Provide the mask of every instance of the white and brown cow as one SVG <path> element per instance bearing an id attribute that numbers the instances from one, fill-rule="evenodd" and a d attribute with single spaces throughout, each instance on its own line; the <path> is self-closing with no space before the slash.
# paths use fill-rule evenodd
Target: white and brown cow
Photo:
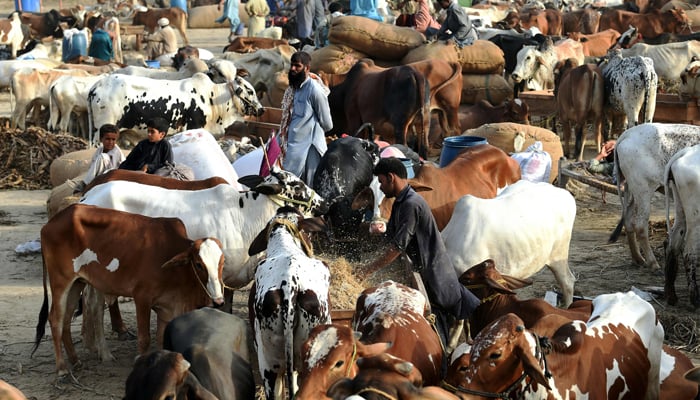
<path id="1" fill-rule="evenodd" d="M 506 314 L 477 335 L 472 346 L 470 359 L 460 391 L 468 394 L 504 398 L 515 396 L 526 398 L 628 399 L 659 399 L 660 368 L 664 330 L 657 320 L 654 308 L 632 292 L 601 295 L 593 300 L 593 314 L 588 321 L 570 321 L 560 326 L 550 338 L 543 338 L 526 328 L 522 320 L 514 314 Z"/>
<path id="2" fill-rule="evenodd" d="M 604 78 L 606 115 L 610 125 L 614 116 L 624 116 L 626 129 L 638 124 L 652 122 L 656 105 L 656 96 L 658 84 L 658 78 L 654 68 L 654 63 L 650 58 L 637 56 L 623 58 L 619 49 L 609 51 L 607 55 L 599 65 Z"/>
<path id="3" fill-rule="evenodd" d="M 575 59 L 578 65 L 582 65 L 584 58 L 583 49 L 581 43 L 570 39 L 567 39 L 554 44 L 548 39 L 538 46 L 524 46 L 517 52 L 517 63 L 511 76 L 516 85 L 523 83 L 528 90 L 541 90 L 554 88 L 554 67 L 558 62 L 571 58 Z"/>
<path id="4" fill-rule="evenodd" d="M 145 133 L 146 122 L 154 116 L 161 116 L 167 119 L 174 130 L 203 128 L 215 135 L 221 135 L 227 127 L 247 115 L 260 116 L 264 111 L 251 84 L 239 77 L 226 83 L 215 84 L 206 74 L 198 73 L 190 78 L 174 81 L 155 80 L 150 78 L 115 74 L 105 77 L 92 87 L 88 96 L 88 109 L 91 134 L 105 123 L 113 123 L 122 128 L 130 128 Z"/>
<path id="5" fill-rule="evenodd" d="M 26 41 L 21 27 L 22 23 L 18 12 L 14 12 L 9 16 L 9 20 L 0 20 L 0 44 L 9 45 L 11 48 L 11 54 L 13 58 L 16 58 L 18 50 L 22 49 Z"/>
<path id="6" fill-rule="evenodd" d="M 665 292 L 668 303 L 673 305 L 677 303 L 677 297 L 674 284 L 679 265 L 683 265 L 685 269 L 690 302 L 696 308 L 700 306 L 700 294 L 697 284 L 697 270 L 700 257 L 700 205 L 698 202 L 700 191 L 700 144 L 678 151 L 669 161 L 665 168 L 664 179 L 664 186 L 666 197 L 666 208 L 667 224 L 670 225 L 670 199 L 674 199 L 675 209 L 673 227 L 669 226 L 669 238 L 666 246 L 665 287 Z"/>
<path id="7" fill-rule="evenodd" d="M 700 97 L 700 79 L 697 78 L 700 76 L 700 55 L 698 56 L 694 56 L 684 69 L 680 75 L 681 83 L 679 91 L 681 95 L 686 95 L 695 98 Z"/>
<path id="8" fill-rule="evenodd" d="M 614 173 L 617 177 L 617 185 L 622 207 L 622 219 L 610 238 L 610 242 L 616 241 L 624 224 L 633 261 L 639 265 L 645 265 L 653 269 L 660 269 L 649 242 L 648 223 L 650 215 L 651 199 L 654 192 L 664 184 L 664 168 L 673 155 L 680 150 L 700 143 L 700 127 L 691 125 L 654 123 L 640 125 L 626 130 L 617 141 L 615 149 Z"/>
<path id="9" fill-rule="evenodd" d="M 139 7 L 134 10 L 132 21 L 132 25 L 144 25 L 149 34 L 155 32 L 158 27 L 157 21 L 162 18 L 167 18 L 174 29 L 178 30 L 181 35 L 185 45 L 189 45 L 189 40 L 186 33 L 187 21 L 187 13 L 179 7 L 175 7 L 160 9 L 156 9 L 143 7 Z"/>
<path id="10" fill-rule="evenodd" d="M 250 245 L 249 255 L 255 255 L 267 249 L 265 259 L 258 264 L 255 275 L 255 283 L 250 292 L 249 307 L 260 374 L 263 382 L 267 399 L 283 399 L 284 382 L 291 400 L 297 389 L 295 372 L 300 369 L 302 344 L 306 341 L 312 328 L 318 325 L 331 323 L 329 298 L 330 272 L 325 263 L 313 257 L 312 247 L 307 232 L 317 230 L 319 222 L 315 219 L 304 219 L 303 215 L 293 208 L 283 206 Z"/>
<path id="11" fill-rule="evenodd" d="M 212 238 L 189 240 L 183 223 L 177 218 L 154 218 L 112 210 L 77 204 L 69 207 L 53 217 L 41 230 L 41 235 L 44 278 L 44 300 L 39 317 L 34 352 L 44 335 L 45 323 L 49 319 L 55 352 L 58 377 L 70 373 L 62 356 L 62 341 L 71 363 L 75 365 L 78 361 L 68 326 L 70 316 L 77 305 L 81 289 L 88 284 L 108 296 L 133 296 L 136 307 L 139 353 L 144 354 L 150 347 L 150 313 L 153 308 L 158 315 L 157 339 L 160 346 L 165 325 L 174 317 L 197 308 L 223 302 L 222 272 L 224 260 L 220 241 Z M 98 313 L 91 316 L 96 323 L 96 330 L 102 338 L 102 301 L 97 311 L 88 309 L 87 313 Z M 103 359 L 110 356 L 105 341 L 98 341 Z M 50 312 L 46 278 L 50 283 L 52 300 Z"/>

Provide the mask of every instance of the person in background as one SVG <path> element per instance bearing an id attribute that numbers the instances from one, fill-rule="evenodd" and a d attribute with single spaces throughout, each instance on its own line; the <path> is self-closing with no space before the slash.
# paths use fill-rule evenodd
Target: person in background
<path id="1" fill-rule="evenodd" d="M 424 199 L 408 184 L 406 167 L 399 159 L 392 157 L 380 159 L 373 172 L 378 178 L 382 192 L 389 198 L 395 198 L 385 236 L 389 243 L 385 251 L 380 257 L 356 271 L 365 277 L 388 265 L 402 254 L 406 254 L 412 262 L 415 270 L 419 272 L 425 285 L 432 311 L 436 318 L 435 325 L 444 347 L 446 348 L 451 324 L 451 317 L 465 321 L 480 303 L 479 299 L 458 281 L 457 275 L 445 247 L 430 208 Z M 446 367 L 446 360 L 443 371 Z"/>
<path id="2" fill-rule="evenodd" d="M 458 4 L 457 0 L 437 0 L 441 7 L 446 10 L 446 17 L 437 33 L 437 40 L 453 40 L 460 49 L 465 45 L 470 45 L 479 38 L 476 31 L 472 26 L 463 8 Z"/>
<path id="3" fill-rule="evenodd" d="M 114 60 L 113 42 L 112 34 L 105 30 L 98 28 L 93 33 L 88 52 L 88 56 L 93 57 L 95 66 L 99 66 L 108 64 Z"/>
<path id="4" fill-rule="evenodd" d="M 288 73 L 289 87 L 285 92 L 282 101 L 281 142 L 287 141 L 283 165 L 284 169 L 293 173 L 310 186 L 313 181 L 313 177 L 320 160 L 327 148 L 325 138 L 325 132 L 331 130 L 333 126 L 327 96 L 327 89 L 317 79 L 313 79 L 310 75 L 310 67 L 311 57 L 307 52 L 295 52 L 291 58 L 291 65 Z"/>
<path id="5" fill-rule="evenodd" d="M 169 122 L 160 116 L 147 121 L 147 129 L 148 137 L 138 143 L 118 168 L 121 169 L 140 171 L 152 174 L 167 164 L 173 165 L 173 155 L 171 145 L 167 140 L 163 140 L 169 128 Z"/>
<path id="6" fill-rule="evenodd" d="M 588 170 L 594 173 L 600 173 L 608 175 L 613 175 L 614 159 L 614 149 L 616 144 L 616 140 L 609 140 L 604 143 L 599 154 L 589 161 Z"/>
<path id="7" fill-rule="evenodd" d="M 384 22 L 383 18 L 379 14 L 377 11 L 377 0 L 350 0 L 350 15 L 363 16 L 380 22 Z"/>
<path id="8" fill-rule="evenodd" d="M 415 30 L 422 33 L 429 39 L 435 36 L 438 32 L 441 26 L 435 19 L 430 12 L 428 0 L 418 0 L 418 9 L 414 15 Z"/>
<path id="9" fill-rule="evenodd" d="M 314 41 L 313 37 L 314 32 L 321 28 L 326 24 L 325 15 L 325 5 L 324 0 L 296 0 L 297 39 L 301 41 L 301 49 L 305 45 L 314 45 Z"/>
<path id="10" fill-rule="evenodd" d="M 333 21 L 335 18 L 346 15 L 343 12 L 342 5 L 338 2 L 331 2 L 328 7 L 329 13 L 326 17 L 326 23 L 320 28 L 316 32 L 315 42 L 317 48 L 326 47 L 329 43 L 328 38 L 328 34 Z"/>
<path id="11" fill-rule="evenodd" d="M 270 12 L 270 8 L 266 0 L 249 0 L 245 5 L 245 10 L 249 17 L 247 34 L 249 37 L 253 37 L 265 28 L 265 24 L 266 18 Z"/>
<path id="12" fill-rule="evenodd" d="M 157 22 L 159 26 L 158 30 L 152 34 L 144 37 L 144 41 L 147 41 L 146 50 L 147 54 L 150 60 L 156 60 L 160 55 L 176 52 L 178 48 L 177 39 L 175 32 L 169 24 L 169 20 L 166 18 L 160 18 Z"/>
<path id="13" fill-rule="evenodd" d="M 235 37 L 242 29 L 242 23 L 240 19 L 239 12 L 239 0 L 220 0 L 217 6 L 217 10 L 221 11 L 223 5 L 223 12 L 221 16 L 214 21 L 220 24 L 225 22 L 228 19 L 230 23 L 230 34 L 228 38 L 229 42 L 232 42 Z"/>

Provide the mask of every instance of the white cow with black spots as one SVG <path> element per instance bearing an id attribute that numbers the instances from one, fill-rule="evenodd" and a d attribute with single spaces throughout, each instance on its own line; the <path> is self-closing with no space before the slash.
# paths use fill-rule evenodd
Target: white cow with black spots
<path id="1" fill-rule="evenodd" d="M 249 247 L 249 254 L 254 255 L 267 249 L 266 258 L 257 266 L 254 286 L 250 291 L 249 305 L 260 374 L 264 384 L 266 399 L 283 399 L 285 381 L 289 399 L 293 398 L 297 388 L 295 373 L 301 368 L 301 347 L 315 326 L 331 323 L 329 296 L 330 272 L 325 263 L 313 257 L 311 243 L 306 232 L 316 230 L 323 225 L 317 219 L 305 219 L 301 213 L 290 207 L 282 207 Z"/>
<path id="2" fill-rule="evenodd" d="M 700 261 L 700 200 L 700 144 L 681 150 L 674 155 L 666 166 L 664 176 L 664 185 L 666 197 L 666 207 L 667 225 L 670 225 L 670 199 L 673 199 L 675 206 L 675 217 L 673 227 L 669 226 L 669 239 L 666 247 L 665 292 L 668 303 L 673 305 L 677 303 L 677 298 L 674 284 L 677 271 L 679 265 L 684 265 L 691 304 L 696 308 L 700 306 L 700 295 L 697 284 L 697 268 Z"/>
<path id="3" fill-rule="evenodd" d="M 629 128 L 636 125 L 641 121 L 643 123 L 652 122 L 655 110 L 658 79 L 653 62 L 650 58 L 638 56 L 623 58 L 619 49 L 610 50 L 600 65 L 604 80 L 606 113 L 610 125 L 614 116 L 624 115 L 626 121 L 623 125 Z"/>
<path id="4" fill-rule="evenodd" d="M 627 130 L 616 140 L 614 173 L 617 178 L 617 185 L 622 207 L 622 219 L 610 238 L 611 243 L 616 241 L 624 224 L 629 245 L 634 263 L 656 269 L 660 268 L 649 242 L 648 225 L 650 214 L 651 198 L 654 192 L 664 184 L 664 168 L 674 154 L 687 147 L 700 143 L 700 126 L 653 123 L 640 125 Z"/>

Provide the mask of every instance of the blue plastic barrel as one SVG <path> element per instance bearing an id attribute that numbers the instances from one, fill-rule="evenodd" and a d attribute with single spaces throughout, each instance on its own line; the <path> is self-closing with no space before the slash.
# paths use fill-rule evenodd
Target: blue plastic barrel
<path id="1" fill-rule="evenodd" d="M 172 7 L 176 7 L 180 8 L 187 13 L 187 0 L 171 0 L 170 2 L 170 6 Z"/>
<path id="2" fill-rule="evenodd" d="M 87 56 L 88 37 L 87 28 L 80 30 L 73 28 L 64 31 L 64 37 L 62 43 L 62 61 L 67 62 L 81 56 Z"/>
<path id="3" fill-rule="evenodd" d="M 20 0 L 22 1 L 16 0 L 14 2 L 16 10 L 26 12 L 40 12 L 40 0 Z"/>
<path id="4" fill-rule="evenodd" d="M 479 145 L 486 144 L 488 143 L 486 138 L 475 136 L 454 136 L 445 138 L 443 142 L 443 146 L 440 158 L 440 167 L 443 167 L 449 164 L 460 152 L 466 148 Z"/>
<path id="5" fill-rule="evenodd" d="M 415 177 L 415 173 L 413 167 L 413 162 L 411 159 L 405 158 L 399 158 L 399 159 L 404 165 L 407 171 L 407 178 L 410 179 Z"/>

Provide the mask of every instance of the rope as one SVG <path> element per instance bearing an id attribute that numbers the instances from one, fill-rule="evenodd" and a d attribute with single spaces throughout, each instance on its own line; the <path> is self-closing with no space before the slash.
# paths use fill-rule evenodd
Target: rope
<path id="1" fill-rule="evenodd" d="M 370 392 L 378 394 L 388 399 L 393 400 L 397 400 L 399 399 L 395 397 L 388 393 L 377 388 L 373 387 L 368 387 L 364 388 L 361 390 L 354 394 L 359 396 L 359 395 L 363 393 Z"/>
<path id="2" fill-rule="evenodd" d="M 349 364 L 348 365 L 345 376 L 349 378 L 352 371 L 352 368 L 356 360 L 357 354 L 357 344 L 356 340 L 353 340 L 353 351 L 351 359 Z"/>
<path id="3" fill-rule="evenodd" d="M 307 209 L 311 209 L 313 199 L 314 199 L 316 192 L 312 191 L 309 199 L 305 201 L 293 199 L 289 197 L 280 194 L 270 195 L 268 196 L 272 201 L 280 206 L 287 205 L 284 203 L 289 203 L 302 206 Z"/>
<path id="4" fill-rule="evenodd" d="M 446 349 L 436 324 L 436 317 L 434 313 L 430 313 L 426 318 L 430 325 L 433 330 L 438 336 L 442 351 L 444 357 L 445 355 L 446 357 Z"/>
<path id="5" fill-rule="evenodd" d="M 286 227 L 290 233 L 300 241 L 302 249 L 304 250 L 308 257 L 313 257 L 313 250 L 310 244 L 302 237 L 300 232 L 296 223 L 284 218 L 276 218 L 269 224 L 268 231 L 268 237 L 273 228 L 279 225 L 282 225 Z"/>

